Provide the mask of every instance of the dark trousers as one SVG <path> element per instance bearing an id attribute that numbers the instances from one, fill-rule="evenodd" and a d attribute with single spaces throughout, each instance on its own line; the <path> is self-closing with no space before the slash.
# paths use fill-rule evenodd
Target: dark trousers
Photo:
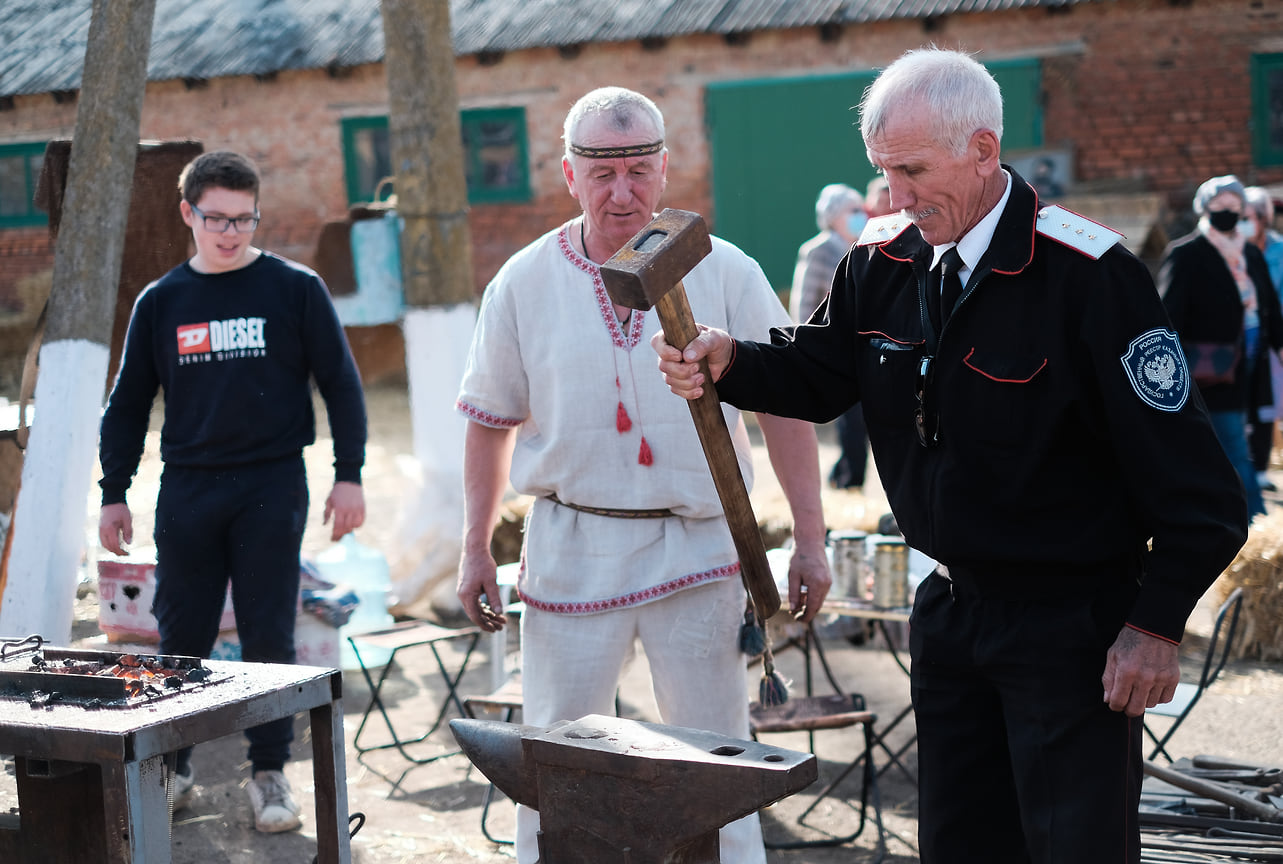
<path id="1" fill-rule="evenodd" d="M 861 487 L 864 483 L 866 474 L 868 446 L 867 441 L 867 431 L 861 403 L 856 403 L 835 420 L 835 428 L 841 452 L 838 460 L 831 469 L 829 481 L 832 486 L 840 489 Z"/>
<path id="2" fill-rule="evenodd" d="M 1088 861 L 1133 864 L 1140 861 L 1140 842 L 1136 819 L 1141 783 L 1141 721 L 1110 710 L 1103 702 L 1102 676 L 1107 650 L 1116 637 L 1135 590 L 1120 584 L 1078 601 L 1058 597 L 1051 600 L 1009 599 L 934 574 L 918 589 L 910 629 L 913 701 L 918 732 L 920 799 L 919 841 L 922 864 L 1083 864 Z M 1063 594 L 1082 593 L 1082 585 L 1060 584 Z"/>
<path id="3" fill-rule="evenodd" d="M 286 663 L 295 662 L 294 629 L 299 592 L 300 550 L 309 500 L 302 456 L 230 469 L 165 467 L 156 507 L 155 538 L 157 549 L 156 588 L 153 611 L 157 619 L 162 653 L 207 658 L 214 647 L 229 582 L 243 661 Z M 294 722 L 289 717 L 245 730 L 253 770 L 279 770 L 289 758 Z M 179 769 L 185 774 L 191 748 L 179 753 Z"/>
<path id="4" fill-rule="evenodd" d="M 1252 419 L 1248 437 L 1249 449 L 1256 472 L 1263 472 L 1269 469 L 1274 438 L 1274 420 L 1268 420 Z"/>

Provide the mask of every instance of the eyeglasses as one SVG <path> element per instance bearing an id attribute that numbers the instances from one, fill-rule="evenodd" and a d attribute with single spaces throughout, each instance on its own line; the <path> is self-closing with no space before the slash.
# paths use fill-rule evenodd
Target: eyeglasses
<path id="1" fill-rule="evenodd" d="M 189 202 L 189 207 L 202 221 L 203 227 L 208 231 L 221 234 L 226 232 L 229 226 L 234 226 L 235 233 L 252 233 L 260 222 L 260 215 L 230 217 L 207 215 L 194 205 Z"/>
<path id="2" fill-rule="evenodd" d="M 939 445 L 939 418 L 934 409 L 930 388 L 933 375 L 934 358 L 930 355 L 925 355 L 920 359 L 916 382 L 916 397 L 919 405 L 914 414 L 915 425 L 920 445 L 929 449 Z"/>

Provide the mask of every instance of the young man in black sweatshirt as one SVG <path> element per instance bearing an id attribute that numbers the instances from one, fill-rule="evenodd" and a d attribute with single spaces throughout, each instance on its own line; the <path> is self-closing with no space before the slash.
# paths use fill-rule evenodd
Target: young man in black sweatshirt
<path id="1" fill-rule="evenodd" d="M 99 529 L 102 546 L 119 555 L 132 540 L 132 520 L 125 496 L 141 457 L 152 404 L 159 387 L 165 392 L 160 454 L 165 464 L 155 513 L 156 589 L 154 604 L 162 653 L 207 657 L 214 646 L 229 581 L 244 661 L 293 663 L 300 551 L 309 499 L 302 450 L 316 439 L 310 380 L 314 379 L 325 401 L 334 444 L 335 483 L 323 510 L 335 540 L 362 524 L 366 510 L 360 479 L 366 436 L 366 414 L 359 375 L 325 285 L 312 270 L 251 245 L 258 218 L 259 172 L 239 153 L 220 151 L 204 154 L 186 166 L 179 179 L 181 217 L 192 230 L 196 255 L 148 286 L 135 301 L 120 368 L 101 423 L 102 506 Z M 294 736 L 291 717 L 246 730 L 253 779 L 248 787 L 258 831 L 277 832 L 298 828 L 300 811 L 282 771 Z M 175 810 L 189 803 L 194 785 L 189 748 L 179 753 L 175 783 Z"/>

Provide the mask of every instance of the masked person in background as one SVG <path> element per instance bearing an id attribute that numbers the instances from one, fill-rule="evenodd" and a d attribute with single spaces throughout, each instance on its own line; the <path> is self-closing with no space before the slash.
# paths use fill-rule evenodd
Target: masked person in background
<path id="1" fill-rule="evenodd" d="M 802 323 L 809 319 L 829 291 L 837 265 L 861 233 L 868 218 L 862 197 L 853 187 L 838 183 L 824 186 L 816 200 L 816 219 L 820 232 L 802 245 L 799 250 L 790 295 L 790 313 L 795 323 Z M 841 452 L 829 475 L 829 484 L 838 489 L 858 488 L 864 485 L 867 463 L 867 435 L 862 412 L 858 403 L 838 418 L 835 424 Z"/>
<path id="2" fill-rule="evenodd" d="M 1246 491 L 1250 516 L 1266 512 L 1248 444 L 1248 422 L 1258 417 L 1260 407 L 1271 405 L 1269 362 L 1265 353 L 1283 348 L 1283 319 L 1264 257 L 1237 229 L 1247 204 L 1244 187 L 1234 175 L 1209 178 L 1197 189 L 1192 206 L 1200 221 L 1193 232 L 1172 242 L 1164 252 L 1156 283 L 1190 366 L 1191 377 L 1206 404 L 1218 439 L 1236 470 Z"/>

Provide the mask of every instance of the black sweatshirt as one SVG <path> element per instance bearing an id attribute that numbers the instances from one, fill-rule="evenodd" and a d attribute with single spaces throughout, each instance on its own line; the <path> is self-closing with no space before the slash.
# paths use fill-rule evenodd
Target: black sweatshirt
<path id="1" fill-rule="evenodd" d="M 225 273 L 203 274 L 185 262 L 145 288 L 134 305 L 121 364 L 101 423 L 102 505 L 122 502 L 141 458 L 152 403 L 158 388 L 164 389 L 165 413 L 161 436 L 161 458 L 166 464 L 209 468 L 242 466 L 296 455 L 315 440 L 315 423 L 309 378 L 314 378 L 325 402 L 334 446 L 336 481 L 360 482 L 366 436 L 366 414 L 359 375 L 325 285 L 313 270 L 265 251 L 246 267 Z"/>

